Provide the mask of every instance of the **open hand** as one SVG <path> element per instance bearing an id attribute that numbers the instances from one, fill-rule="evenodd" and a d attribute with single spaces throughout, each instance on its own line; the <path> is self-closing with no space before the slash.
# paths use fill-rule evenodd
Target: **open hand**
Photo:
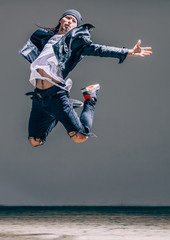
<path id="1" fill-rule="evenodd" d="M 140 46 L 141 42 L 141 40 L 138 40 L 137 44 L 135 45 L 133 49 L 129 49 L 128 56 L 135 56 L 139 57 L 150 56 L 152 53 L 152 51 L 148 51 L 153 48 L 149 47 L 142 47 Z"/>

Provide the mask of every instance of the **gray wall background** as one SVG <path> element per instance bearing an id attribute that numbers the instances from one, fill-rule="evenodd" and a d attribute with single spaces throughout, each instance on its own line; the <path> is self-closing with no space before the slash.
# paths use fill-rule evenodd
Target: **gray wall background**
<path id="1" fill-rule="evenodd" d="M 1 82 L 0 86 L 1 120 L 0 130 L 1 134 L 0 147 L 0 204 L 7 205 L 154 205 L 170 205 L 170 113 L 169 109 L 170 93 L 169 41 L 170 37 L 169 27 L 170 19 L 170 1 L 146 0 L 117 0 L 93 1 L 67 0 L 63 1 L 51 0 L 0 0 L 0 18 L 1 40 L 0 48 Z M 27 126 L 31 105 L 31 100 L 23 94 L 34 89 L 28 81 L 30 72 L 28 63 L 17 53 L 36 28 L 35 23 L 47 26 L 55 26 L 63 11 L 74 8 L 80 11 L 84 19 L 83 23 L 91 23 L 96 26 L 92 34 L 93 42 L 120 47 L 125 46 L 131 49 L 140 38 L 143 46 L 152 46 L 154 52 L 150 57 L 140 58 L 128 58 L 124 63 L 119 65 L 116 59 L 88 57 L 82 61 L 70 75 L 74 82 L 71 97 L 83 100 L 80 89 L 89 84 L 97 82 L 101 83 L 101 88 L 92 131 L 96 133 L 98 139 L 92 138 L 82 144 L 75 144 L 67 135 L 64 128 L 59 124 L 48 138 L 47 143 L 42 147 L 32 149 L 27 140 Z"/>

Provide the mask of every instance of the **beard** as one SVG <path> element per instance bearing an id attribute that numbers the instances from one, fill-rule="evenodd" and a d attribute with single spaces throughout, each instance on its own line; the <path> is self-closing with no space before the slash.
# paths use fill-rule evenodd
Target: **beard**
<path id="1" fill-rule="evenodd" d="M 66 33 L 71 30 L 71 27 L 67 25 L 65 25 L 61 26 L 61 30 L 60 28 L 61 32 Z"/>

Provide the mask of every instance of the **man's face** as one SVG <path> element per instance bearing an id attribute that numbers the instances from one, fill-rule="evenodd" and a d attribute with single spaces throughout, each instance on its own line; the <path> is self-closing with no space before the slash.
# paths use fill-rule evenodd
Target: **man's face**
<path id="1" fill-rule="evenodd" d="M 65 16 L 59 21 L 60 25 L 58 33 L 60 34 L 64 34 L 71 30 L 72 29 L 76 27 L 77 27 L 77 20 L 74 16 L 70 15 L 67 15 Z"/>

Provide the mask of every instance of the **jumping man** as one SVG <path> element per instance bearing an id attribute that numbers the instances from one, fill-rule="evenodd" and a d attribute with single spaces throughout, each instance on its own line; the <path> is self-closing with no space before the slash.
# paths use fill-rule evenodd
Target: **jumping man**
<path id="1" fill-rule="evenodd" d="M 58 122 L 61 122 L 74 142 L 79 143 L 86 141 L 89 136 L 95 136 L 90 130 L 92 126 L 94 115 L 95 106 L 97 101 L 97 93 L 100 88 L 99 84 L 90 85 L 82 89 L 82 92 L 85 100 L 82 112 L 79 118 L 74 108 L 72 100 L 70 98 L 69 93 L 72 86 L 72 79 L 66 79 L 70 71 L 72 71 L 79 61 L 85 56 L 94 56 L 118 58 L 121 64 L 127 56 L 136 56 L 140 57 L 149 56 L 152 52 L 150 51 L 151 47 L 140 47 L 141 41 L 139 40 L 133 49 L 121 48 L 117 48 L 109 46 L 94 44 L 91 40 L 90 32 L 94 27 L 90 24 L 80 25 L 82 18 L 80 13 L 73 9 L 71 9 L 64 12 L 55 28 L 41 28 L 34 32 L 24 47 L 20 50 L 20 54 L 24 56 L 31 64 L 30 68 L 31 70 L 30 81 L 34 86 L 35 88 L 33 93 L 27 93 L 33 95 L 32 107 L 29 120 L 29 141 L 33 147 L 38 146 L 44 143 L 48 135 Z"/>

